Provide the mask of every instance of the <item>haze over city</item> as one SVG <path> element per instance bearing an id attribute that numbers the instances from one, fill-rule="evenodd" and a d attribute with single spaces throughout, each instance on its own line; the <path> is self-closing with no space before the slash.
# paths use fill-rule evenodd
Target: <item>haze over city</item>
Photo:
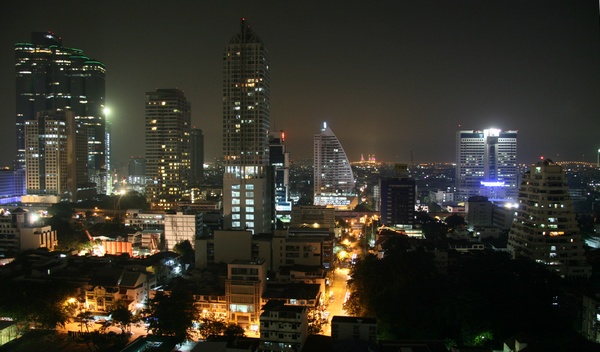
<path id="1" fill-rule="evenodd" d="M 225 44 L 238 30 L 241 16 L 262 37 L 271 58 L 271 130 L 285 130 L 292 160 L 312 157 L 312 138 L 326 120 L 341 141 L 350 160 L 358 160 L 361 154 L 373 154 L 381 161 L 408 161 L 412 150 L 415 162 L 454 161 L 456 130 L 494 128 L 519 130 L 518 162 L 532 163 L 541 155 L 558 160 L 596 161 L 600 123 L 600 37 L 597 1 L 550 1 L 425 1 L 263 2 L 255 1 L 197 2 L 42 1 L 2 3 L 0 14 L 0 86 L 3 93 L 0 108 L 6 127 L 0 131 L 3 165 L 10 165 L 15 155 L 14 43 L 30 41 L 31 31 L 52 31 L 63 38 L 63 46 L 83 49 L 86 55 L 106 64 L 106 102 L 110 108 L 113 127 L 112 159 L 118 166 L 132 155 L 144 155 L 144 94 L 157 88 L 181 88 L 192 105 L 192 123 L 204 131 L 206 161 L 222 156 L 222 57 Z"/>

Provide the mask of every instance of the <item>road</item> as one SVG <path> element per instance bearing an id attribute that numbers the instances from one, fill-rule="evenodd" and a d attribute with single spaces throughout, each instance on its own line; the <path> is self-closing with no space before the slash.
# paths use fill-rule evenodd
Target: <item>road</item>
<path id="1" fill-rule="evenodd" d="M 85 324 L 81 330 L 81 324 L 77 322 L 72 322 L 72 321 L 65 324 L 65 327 L 57 326 L 57 331 L 60 333 L 65 333 L 65 335 L 68 331 L 83 332 L 87 332 Z M 147 332 L 145 327 L 141 325 L 140 326 L 132 324 L 131 329 L 130 342 L 131 342 L 141 335 L 146 335 Z M 90 323 L 88 326 L 90 332 L 98 330 L 102 326 L 98 323 Z M 121 329 L 114 326 L 110 326 L 105 332 L 113 332 L 119 334 L 122 332 Z"/>
<path id="2" fill-rule="evenodd" d="M 330 314 L 328 318 L 329 324 L 323 325 L 322 334 L 327 336 L 331 336 L 331 318 L 336 315 L 341 316 L 347 316 L 347 315 L 343 308 L 343 304 L 346 298 L 347 292 L 347 281 L 349 278 L 349 269 L 345 269 L 335 268 L 333 279 L 333 284 L 330 289 L 330 293 L 332 293 L 333 300 L 330 299 L 329 305 L 326 311 Z"/>

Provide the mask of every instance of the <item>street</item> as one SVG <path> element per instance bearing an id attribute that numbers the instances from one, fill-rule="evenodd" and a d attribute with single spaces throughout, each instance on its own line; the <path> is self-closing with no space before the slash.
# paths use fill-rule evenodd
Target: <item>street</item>
<path id="1" fill-rule="evenodd" d="M 330 289 L 330 297 L 334 298 L 329 300 L 329 305 L 326 312 L 330 312 L 328 318 L 329 324 L 323 325 L 322 334 L 327 336 L 331 336 L 331 318 L 336 315 L 342 316 L 346 316 L 343 306 L 347 293 L 347 285 L 346 283 L 349 278 L 349 269 L 336 268 L 334 272 L 333 283 Z"/>

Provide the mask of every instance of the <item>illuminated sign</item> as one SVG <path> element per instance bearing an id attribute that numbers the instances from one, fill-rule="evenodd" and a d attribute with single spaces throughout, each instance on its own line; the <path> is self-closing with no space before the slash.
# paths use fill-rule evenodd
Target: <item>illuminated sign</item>
<path id="1" fill-rule="evenodd" d="M 481 181 L 480 184 L 486 187 L 503 187 L 505 186 L 505 182 L 503 181 Z"/>

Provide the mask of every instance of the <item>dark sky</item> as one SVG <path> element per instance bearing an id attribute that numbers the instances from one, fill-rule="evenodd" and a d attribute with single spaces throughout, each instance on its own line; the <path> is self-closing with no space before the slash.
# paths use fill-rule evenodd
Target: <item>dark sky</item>
<path id="1" fill-rule="evenodd" d="M 271 58 L 271 129 L 285 131 L 292 159 L 311 158 L 313 138 L 325 120 L 341 141 L 350 160 L 358 160 L 361 154 L 375 154 L 379 160 L 408 162 L 412 151 L 415 162 L 454 161 L 455 132 L 460 129 L 482 129 L 491 127 L 519 130 L 519 162 L 532 163 L 541 155 L 558 160 L 596 161 L 595 152 L 600 146 L 600 39 L 598 1 L 579 0 L 383 1 L 153 1 L 91 1 L 1 1 L 0 8 L 0 112 L 5 128 L 0 129 L 1 164 L 10 164 L 15 151 L 14 43 L 30 41 L 30 32 L 51 30 L 63 38 L 63 45 L 83 49 L 86 55 L 106 63 L 107 102 L 113 113 L 113 161 L 123 163 L 132 155 L 144 155 L 144 93 L 159 88 L 181 88 L 192 103 L 192 124 L 204 130 L 207 161 L 221 155 L 221 124 L 222 54 L 225 45 L 239 29 L 240 18 L 244 16 L 266 44 Z"/>

